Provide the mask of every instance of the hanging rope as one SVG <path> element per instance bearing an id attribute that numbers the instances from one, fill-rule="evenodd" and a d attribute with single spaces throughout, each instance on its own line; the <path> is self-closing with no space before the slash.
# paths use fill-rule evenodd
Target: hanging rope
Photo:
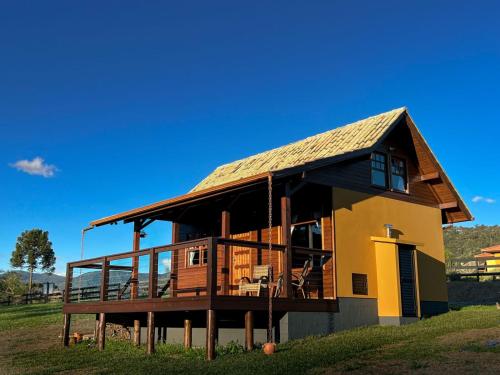
<path id="1" fill-rule="evenodd" d="M 269 303 L 268 306 L 268 327 L 267 338 L 268 342 L 273 342 L 272 331 L 272 293 L 272 289 L 271 284 L 273 280 L 272 259 L 272 175 L 273 174 L 269 173 L 268 178 L 268 248 L 269 256 L 268 254 L 270 268 L 269 268 L 268 281 L 269 279 L 268 290 Z"/>

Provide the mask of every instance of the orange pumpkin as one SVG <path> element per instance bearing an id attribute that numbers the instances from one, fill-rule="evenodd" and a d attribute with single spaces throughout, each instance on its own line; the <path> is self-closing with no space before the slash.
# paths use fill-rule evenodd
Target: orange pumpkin
<path id="1" fill-rule="evenodd" d="M 75 340 L 76 343 L 78 343 L 82 341 L 83 337 L 83 335 L 82 334 L 78 332 L 74 332 L 73 336 Z"/>
<path id="2" fill-rule="evenodd" d="M 268 342 L 263 345 L 263 350 L 266 355 L 272 355 L 276 350 L 276 344 L 274 343 Z"/>

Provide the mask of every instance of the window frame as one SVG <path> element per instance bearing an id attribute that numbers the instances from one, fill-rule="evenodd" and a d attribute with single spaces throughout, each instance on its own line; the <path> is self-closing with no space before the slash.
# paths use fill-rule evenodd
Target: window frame
<path id="1" fill-rule="evenodd" d="M 390 159 L 388 154 L 384 152 L 380 151 L 373 151 L 370 156 L 370 182 L 371 186 L 380 189 L 389 190 L 390 186 L 389 174 L 388 171 L 389 161 Z M 377 169 L 373 167 L 373 162 L 375 161 L 373 157 L 377 154 L 383 156 L 385 159 L 385 170 Z M 385 185 L 380 185 L 373 182 L 373 173 L 374 169 L 380 172 L 384 172 L 384 177 Z"/>
<path id="2" fill-rule="evenodd" d="M 391 153 L 390 160 L 389 186 L 391 191 L 398 193 L 403 193 L 408 194 L 409 192 L 409 188 L 408 167 L 408 163 L 406 158 L 398 155 L 392 155 Z M 398 160 L 402 162 L 404 167 L 404 176 L 403 176 L 405 184 L 404 190 L 401 190 L 393 187 L 393 178 L 392 163 L 394 159 Z"/>
<path id="3" fill-rule="evenodd" d="M 199 246 L 197 247 L 187 248 L 185 251 L 185 267 L 188 268 L 207 266 L 208 256 L 207 249 L 208 248 Z M 199 263 L 197 264 L 190 264 L 190 260 L 189 259 L 190 253 L 194 253 L 196 252 L 200 253 L 199 254 Z"/>
<path id="4" fill-rule="evenodd" d="M 292 236 L 296 226 L 307 226 L 308 230 L 308 240 L 309 244 L 308 248 L 315 249 L 319 249 L 319 250 L 323 249 L 324 232 L 323 231 L 323 224 L 322 220 L 307 220 L 309 221 L 305 221 L 291 224 L 291 226 L 293 229 L 291 235 Z M 319 221 L 319 225 L 321 240 L 321 244 L 320 248 L 316 248 L 311 246 L 311 241 L 314 246 L 314 242 L 312 230 L 312 226 L 316 225 Z"/>

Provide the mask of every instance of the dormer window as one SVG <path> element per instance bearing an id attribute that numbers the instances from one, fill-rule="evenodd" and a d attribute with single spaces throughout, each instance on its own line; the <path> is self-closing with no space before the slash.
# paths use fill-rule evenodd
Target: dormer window
<path id="1" fill-rule="evenodd" d="M 371 159 L 371 181 L 372 185 L 383 188 L 387 188 L 387 157 L 384 153 L 374 152 Z"/>
<path id="2" fill-rule="evenodd" d="M 403 192 L 407 192 L 407 179 L 406 164 L 404 160 L 396 157 L 391 157 L 391 188 L 396 191 Z"/>

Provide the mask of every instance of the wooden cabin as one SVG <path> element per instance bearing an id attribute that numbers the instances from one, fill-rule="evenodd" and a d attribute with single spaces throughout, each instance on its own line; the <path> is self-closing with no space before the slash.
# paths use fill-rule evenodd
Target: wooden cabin
<path id="1" fill-rule="evenodd" d="M 400 108 L 219 167 L 186 194 L 90 222 L 91 228 L 120 223 L 134 223 L 132 251 L 68 263 L 65 302 L 65 341 L 67 345 L 71 314 L 94 313 L 100 319 L 96 329 L 100 348 L 104 348 L 106 321 L 133 328 L 134 343 L 140 344 L 141 327 L 147 327 L 146 337 L 148 352 L 153 352 L 155 340 L 170 341 L 173 329 L 181 330 L 184 344 L 191 347 L 196 334 L 203 335 L 208 359 L 213 359 L 216 342 L 237 338 L 241 331 L 247 348 L 253 347 L 255 333 L 271 325 L 272 329 L 262 341 L 274 339 L 278 341 L 373 324 L 402 324 L 425 316 L 447 311 L 447 298 L 442 225 L 470 220 L 472 216 L 412 120 L 406 108 Z M 140 248 L 141 232 L 153 221 L 172 221 L 172 244 L 148 249 Z M 267 315 L 270 301 L 272 305 L 272 316 Z"/>

